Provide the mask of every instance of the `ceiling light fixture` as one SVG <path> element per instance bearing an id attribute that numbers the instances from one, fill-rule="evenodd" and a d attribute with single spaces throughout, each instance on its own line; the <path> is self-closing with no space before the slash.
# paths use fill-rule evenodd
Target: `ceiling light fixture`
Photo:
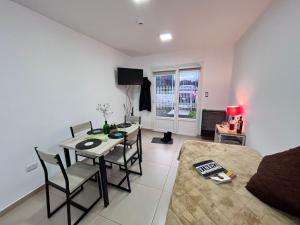
<path id="1" fill-rule="evenodd" d="M 148 0 L 132 0 L 137 4 L 139 4 L 144 3 L 150 1 Z"/>
<path id="2" fill-rule="evenodd" d="M 172 40 L 173 38 L 171 33 L 162 33 L 164 34 L 160 34 L 160 39 L 162 42 L 166 42 Z"/>

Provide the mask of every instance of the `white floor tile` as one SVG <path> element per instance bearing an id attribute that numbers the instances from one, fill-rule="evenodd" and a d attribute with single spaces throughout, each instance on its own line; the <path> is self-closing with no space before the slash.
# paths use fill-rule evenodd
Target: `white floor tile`
<path id="1" fill-rule="evenodd" d="M 0 218 L 0 225 L 17 225 L 15 224 L 22 225 L 38 225 L 46 216 L 46 212 L 43 204 L 35 201 L 29 200 L 25 202 L 27 203 L 19 206 L 12 211 L 11 211 L 4 215 Z"/>
<path id="2" fill-rule="evenodd" d="M 175 153 L 172 160 L 171 167 L 173 167 L 178 168 L 179 162 L 178 158 L 179 154 L 180 153 Z"/>
<path id="3" fill-rule="evenodd" d="M 177 173 L 177 167 L 171 167 L 169 171 L 167 179 L 163 189 L 163 191 L 172 192 L 176 177 Z"/>
<path id="4" fill-rule="evenodd" d="M 100 212 L 100 215 L 106 218 L 119 223 L 123 225 L 150 225 L 154 216 L 156 208 L 158 204 L 161 193 L 161 191 L 141 185 L 137 184 L 132 184 L 132 192 L 130 193 L 123 192 L 119 195 L 113 199 L 111 201 L 109 206 Z"/>
<path id="5" fill-rule="evenodd" d="M 101 216 L 97 216 L 92 222 L 88 223 L 85 224 L 87 225 L 120 225 L 120 224 L 110 220 Z"/>
<path id="6" fill-rule="evenodd" d="M 46 202 L 45 191 L 44 189 L 35 194 L 34 196 L 27 200 L 23 203 L 7 213 L 0 218 L 0 225 L 14 225 L 18 224 L 23 225 L 30 225 L 28 224 L 34 225 L 38 225 L 42 223 L 40 222 L 46 218 Z M 52 209 L 59 205 L 59 204 L 64 201 L 54 193 L 52 189 L 50 189 L 51 203 L 51 209 Z"/>
<path id="7" fill-rule="evenodd" d="M 148 149 L 143 152 L 143 160 L 148 162 L 157 163 L 163 165 L 171 166 L 173 158 L 175 154 L 175 152 L 171 150 L 165 149 L 161 149 L 157 147 L 156 148 Z"/>
<path id="8" fill-rule="evenodd" d="M 143 174 L 142 176 L 134 175 L 129 175 L 134 178 L 132 179 L 134 183 L 142 184 L 143 185 L 154 188 L 162 190 L 166 181 L 170 167 L 168 166 L 143 161 L 142 166 Z M 136 165 L 133 167 L 135 168 L 138 166 Z"/>
<path id="9" fill-rule="evenodd" d="M 170 201 L 171 197 L 171 192 L 166 192 L 164 191 L 161 196 L 158 207 L 157 207 L 155 215 L 153 220 L 152 225 L 164 225 L 166 220 L 166 217 Z"/>
<path id="10" fill-rule="evenodd" d="M 95 200 L 95 199 L 99 197 L 99 192 L 98 185 L 96 182 L 92 181 L 88 181 L 84 186 L 84 188 L 77 196 L 73 198 L 74 201 L 84 206 L 85 207 L 89 207 Z M 101 200 L 92 208 L 102 209 L 104 206 L 103 202 L 100 202 Z"/>
<path id="11" fill-rule="evenodd" d="M 50 218 L 49 219 L 47 218 L 44 219 L 41 224 L 44 225 L 56 225 L 58 224 L 63 225 L 67 225 L 67 213 L 66 206 L 65 206 L 61 209 Z M 82 211 L 74 207 L 71 207 L 71 218 L 72 224 L 81 216 L 82 212 Z"/>

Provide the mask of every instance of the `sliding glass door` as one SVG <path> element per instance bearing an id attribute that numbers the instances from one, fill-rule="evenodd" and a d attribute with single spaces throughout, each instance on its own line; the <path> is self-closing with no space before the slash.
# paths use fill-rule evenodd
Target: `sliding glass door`
<path id="1" fill-rule="evenodd" d="M 164 131 L 171 131 L 177 133 L 194 135 L 198 135 L 198 130 L 199 98 L 198 94 L 199 92 L 199 86 L 200 68 L 192 69 L 179 69 L 171 71 L 157 72 L 154 73 L 155 87 L 155 109 L 154 126 L 155 130 Z"/>
<path id="2" fill-rule="evenodd" d="M 174 117 L 174 113 L 175 91 L 175 71 L 171 72 L 168 72 L 160 73 L 155 76 L 156 82 L 156 116 L 159 117 L 168 117 L 172 118 Z"/>
<path id="3" fill-rule="evenodd" d="M 197 111 L 198 89 L 199 74 L 200 70 L 190 70 L 186 69 L 188 70 L 179 70 L 179 109 L 178 114 L 179 118 L 183 118 L 196 119 Z"/>
<path id="4" fill-rule="evenodd" d="M 163 131 L 167 131 L 175 132 L 174 128 L 175 110 L 175 98 L 176 90 L 175 92 L 176 85 L 175 87 L 176 79 L 176 71 L 166 71 L 162 72 L 154 73 L 155 87 L 155 109 L 154 126 L 155 130 Z"/>

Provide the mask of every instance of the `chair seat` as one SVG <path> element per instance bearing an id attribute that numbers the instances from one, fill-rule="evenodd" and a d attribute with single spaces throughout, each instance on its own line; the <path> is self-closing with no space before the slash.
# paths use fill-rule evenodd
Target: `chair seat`
<path id="1" fill-rule="evenodd" d="M 69 184 L 70 194 L 74 191 L 84 183 L 96 173 L 97 173 L 99 169 L 98 166 L 90 165 L 85 163 L 79 162 L 77 162 L 66 169 L 66 172 L 69 180 Z M 66 189 L 65 182 L 64 178 L 62 173 L 60 172 L 59 174 L 51 178 L 48 180 L 63 188 Z"/>
<path id="2" fill-rule="evenodd" d="M 124 165 L 125 164 L 123 156 L 123 146 L 116 146 L 115 148 L 104 157 L 105 161 L 116 163 L 122 165 Z M 127 161 L 132 158 L 136 153 L 137 155 L 137 149 L 134 149 L 126 148 L 126 157 Z"/>

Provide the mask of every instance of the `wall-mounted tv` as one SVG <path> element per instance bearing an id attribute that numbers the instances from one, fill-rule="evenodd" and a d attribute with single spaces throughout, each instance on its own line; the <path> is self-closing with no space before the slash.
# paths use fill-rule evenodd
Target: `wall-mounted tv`
<path id="1" fill-rule="evenodd" d="M 117 71 L 118 85 L 141 85 L 143 80 L 143 71 L 142 69 L 124 68 L 118 68 Z"/>

